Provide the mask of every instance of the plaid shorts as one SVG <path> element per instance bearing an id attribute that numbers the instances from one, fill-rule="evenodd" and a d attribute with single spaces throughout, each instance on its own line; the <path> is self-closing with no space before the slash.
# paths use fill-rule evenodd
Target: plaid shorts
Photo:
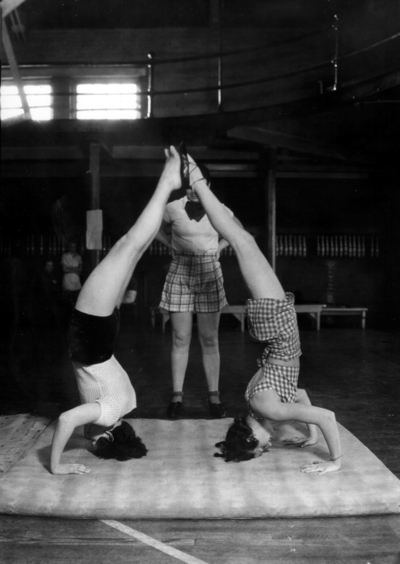
<path id="1" fill-rule="evenodd" d="M 247 300 L 247 307 L 249 330 L 251 336 L 255 339 L 262 342 L 266 342 L 266 347 L 263 354 L 263 364 L 268 356 L 281 360 L 288 361 L 297 358 L 301 355 L 300 341 L 297 322 L 297 318 L 294 306 L 294 295 L 291 293 L 286 293 L 286 300 L 279 300 L 268 298 L 252 300 Z"/>
<path id="2" fill-rule="evenodd" d="M 173 260 L 166 278 L 159 307 L 163 308 L 171 312 L 187 312 L 208 313 L 220 311 L 227 303 L 224 290 L 222 270 L 215 253 L 183 253 L 177 253 Z"/>

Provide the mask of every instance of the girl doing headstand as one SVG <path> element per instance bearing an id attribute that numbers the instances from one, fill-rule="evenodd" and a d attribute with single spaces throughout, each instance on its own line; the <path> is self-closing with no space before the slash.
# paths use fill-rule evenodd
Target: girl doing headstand
<path id="1" fill-rule="evenodd" d="M 245 395 L 248 410 L 245 416 L 236 418 L 227 433 L 225 441 L 218 443 L 225 461 L 241 461 L 260 456 L 271 445 L 271 429 L 267 421 L 284 421 L 295 420 L 307 424 L 310 436 L 305 439 L 294 438 L 290 443 L 304 447 L 317 444 L 317 426 L 320 428 L 329 448 L 330 457 L 327 461 L 321 460 L 301 468 L 301 472 L 322 474 L 339 470 L 341 466 L 341 447 L 339 434 L 334 413 L 326 409 L 312 406 L 305 390 L 297 388 L 299 369 L 300 343 L 293 294 L 285 293 L 273 270 L 251 235 L 235 223 L 203 180 L 199 169 L 189 155 L 190 181 L 213 226 L 224 239 L 228 241 L 235 251 L 241 271 L 252 297 L 247 302 L 248 317 L 250 334 L 255 338 L 266 343 L 259 369 L 249 383 Z"/>
<path id="2" fill-rule="evenodd" d="M 51 448 L 50 469 L 53 474 L 83 474 L 91 471 L 86 465 L 71 463 L 61 463 L 61 455 L 76 426 L 85 426 L 85 436 L 92 440 L 96 455 L 103 458 L 115 458 L 122 460 L 144 456 L 148 451 L 129 423 L 121 420 L 136 407 L 136 395 L 128 376 L 112 354 L 119 329 L 119 306 L 137 263 L 159 230 L 165 206 L 172 191 L 181 186 L 179 153 L 172 147 L 165 151 L 167 160 L 156 189 L 150 201 L 132 228 L 114 246 L 88 277 L 80 293 L 72 316 L 69 333 L 69 350 L 80 393 L 82 405 L 60 414 L 55 430 Z"/>

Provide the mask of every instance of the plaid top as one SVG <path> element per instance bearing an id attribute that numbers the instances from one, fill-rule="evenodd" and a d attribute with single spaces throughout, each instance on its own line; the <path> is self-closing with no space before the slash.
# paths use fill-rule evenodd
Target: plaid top
<path id="1" fill-rule="evenodd" d="M 283 403 L 295 403 L 297 395 L 297 384 L 299 373 L 299 367 L 275 365 L 264 363 L 262 367 L 262 373 L 257 372 L 248 385 L 245 394 L 245 396 L 250 414 L 257 419 L 261 418 L 251 410 L 250 400 L 257 393 L 270 389 L 275 390 Z"/>
<path id="2" fill-rule="evenodd" d="M 276 359 L 287 361 L 297 358 L 301 355 L 300 342 L 296 314 L 294 306 L 294 295 L 291 293 L 286 293 L 286 300 L 279 300 L 268 298 L 253 300 L 247 300 L 247 306 L 249 329 L 250 334 L 254 339 L 267 343 L 259 365 L 264 363 L 269 356 Z"/>

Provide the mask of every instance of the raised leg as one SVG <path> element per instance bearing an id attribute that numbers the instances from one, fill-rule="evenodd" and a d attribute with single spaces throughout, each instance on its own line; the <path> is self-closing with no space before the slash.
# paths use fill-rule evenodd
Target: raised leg
<path id="1" fill-rule="evenodd" d="M 120 305 L 125 291 L 137 263 L 157 233 L 160 227 L 165 206 L 172 191 L 180 187 L 180 159 L 176 150 L 172 146 L 166 153 L 167 159 L 164 169 L 152 198 L 134 225 L 113 247 L 108 254 L 89 276 L 80 293 L 76 306 L 78 310 L 92 315 L 105 316 L 111 315 L 115 307 Z"/>
<path id="2" fill-rule="evenodd" d="M 286 299 L 284 291 L 272 268 L 256 243 L 254 238 L 231 218 L 203 179 L 199 170 L 189 155 L 191 165 L 190 180 L 192 186 L 206 211 L 208 217 L 213 226 L 223 238 L 227 240 L 233 248 L 237 256 L 241 271 L 247 285 L 254 299 L 267 298 L 282 300 Z"/>

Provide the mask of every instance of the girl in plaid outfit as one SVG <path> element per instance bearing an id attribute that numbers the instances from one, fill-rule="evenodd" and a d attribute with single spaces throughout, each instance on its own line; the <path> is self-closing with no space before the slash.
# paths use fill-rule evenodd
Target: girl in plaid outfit
<path id="1" fill-rule="evenodd" d="M 248 410 L 247 416 L 237 418 L 227 432 L 226 440 L 218 445 L 226 462 L 233 461 L 237 462 L 257 457 L 267 450 L 271 443 L 271 430 L 267 420 L 278 421 L 296 420 L 308 425 L 309 437 L 303 440 L 296 438 L 289 442 L 304 447 L 316 444 L 318 438 L 316 425 L 320 428 L 327 443 L 330 455 L 329 460 L 325 461 L 321 460 L 302 467 L 301 472 L 322 474 L 339 470 L 341 466 L 341 447 L 339 434 L 334 413 L 326 409 L 312 406 L 305 390 L 297 388 L 299 368 L 300 344 L 293 295 L 285 293 L 273 270 L 250 234 L 234 222 L 204 181 L 200 171 L 193 159 L 188 155 L 191 183 L 213 226 L 233 248 L 238 258 L 240 269 L 252 296 L 247 304 L 250 332 L 253 337 L 266 343 L 259 369 L 250 382 L 246 391 Z"/>

